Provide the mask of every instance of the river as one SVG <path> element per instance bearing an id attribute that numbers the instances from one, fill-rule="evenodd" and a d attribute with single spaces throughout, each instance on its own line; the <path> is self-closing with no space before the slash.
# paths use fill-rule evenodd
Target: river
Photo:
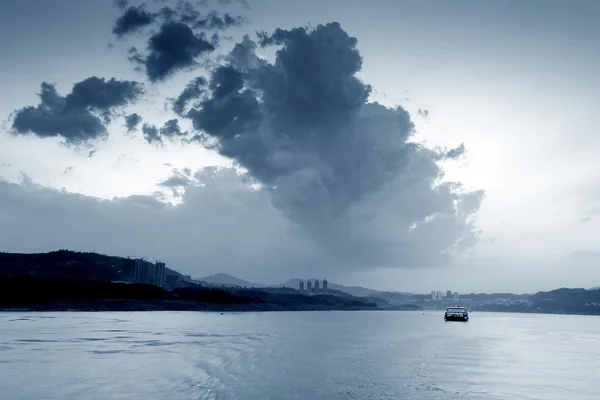
<path id="1" fill-rule="evenodd" d="M 600 398 L 600 317 L 488 313 L 472 313 L 470 322 L 445 322 L 441 312 L 363 312 L 219 313 L 178 312 L 34 313 L 10 312 L 0 313 L 0 397 L 4 400 L 87 400 L 124 399 L 128 400 L 281 399 L 487 399 L 541 399 L 596 400 Z"/>

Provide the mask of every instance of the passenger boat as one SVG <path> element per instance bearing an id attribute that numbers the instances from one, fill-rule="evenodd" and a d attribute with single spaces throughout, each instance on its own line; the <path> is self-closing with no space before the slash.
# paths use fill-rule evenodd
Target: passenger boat
<path id="1" fill-rule="evenodd" d="M 447 321 L 468 321 L 469 319 L 468 311 L 466 307 L 456 306 L 452 307 L 447 307 L 444 318 Z"/>

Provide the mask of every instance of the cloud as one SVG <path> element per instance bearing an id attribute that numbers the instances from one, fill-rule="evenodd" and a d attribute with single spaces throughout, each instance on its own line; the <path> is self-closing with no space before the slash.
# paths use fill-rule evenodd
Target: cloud
<path id="1" fill-rule="evenodd" d="M 148 144 L 155 144 L 160 145 L 164 144 L 164 139 L 171 140 L 178 138 L 183 138 L 187 136 L 188 132 L 181 130 L 179 123 L 177 119 L 171 119 L 164 123 L 164 125 L 159 129 L 154 125 L 146 123 L 142 126 L 142 130 L 143 136 L 145 140 Z"/>
<path id="2" fill-rule="evenodd" d="M 193 183 L 193 180 L 189 177 L 185 175 L 185 173 L 180 172 L 174 168 L 172 175 L 167 179 L 163 181 L 158 183 L 159 186 L 170 188 L 178 188 L 187 187 Z"/>
<path id="3" fill-rule="evenodd" d="M 408 112 L 401 107 L 389 107 L 368 101 L 372 88 L 357 77 L 362 65 L 362 58 L 357 48 L 357 39 L 348 35 L 336 22 L 313 28 L 277 29 L 273 34 L 259 33 L 259 44 L 246 36 L 211 74 L 207 90 L 183 91 L 184 105 L 195 99 L 196 104 L 186 113 L 203 142 L 248 171 L 248 175 L 262 184 L 274 206 L 316 243 L 323 247 L 341 264 L 353 264 L 408 267 L 422 265 L 437 265 L 449 262 L 451 254 L 471 248 L 478 240 L 479 234 L 474 225 L 474 218 L 485 194 L 481 191 L 468 192 L 457 183 L 442 183 L 443 171 L 436 161 L 456 158 L 464 153 L 464 145 L 444 152 L 429 149 L 413 141 L 414 125 Z M 275 60 L 271 64 L 256 55 L 257 46 L 278 46 Z"/>
<path id="4" fill-rule="evenodd" d="M 231 27 L 237 26 L 238 27 L 242 25 L 245 21 L 242 17 L 229 14 L 230 13 L 225 13 L 221 15 L 216 12 L 211 12 L 205 17 L 201 17 L 197 18 L 194 22 L 194 28 L 198 29 L 217 30 L 225 30 Z"/>
<path id="5" fill-rule="evenodd" d="M 114 0 L 115 5 L 120 9 L 123 10 L 128 7 L 128 0 Z"/>
<path id="6" fill-rule="evenodd" d="M 81 201 L 88 209 L 101 210 L 107 220 L 115 221 L 122 209 L 132 214 L 126 220 L 151 232 L 159 229 L 148 225 L 157 222 L 170 245 L 164 252 L 186 251 L 172 237 L 176 231 L 197 238 L 196 231 L 213 225 L 237 227 L 235 241 L 226 235 L 211 237 L 210 245 L 235 253 L 238 245 L 252 253 L 257 248 L 270 255 L 253 259 L 266 268 L 312 263 L 310 268 L 326 268 L 336 271 L 382 267 L 405 268 L 448 265 L 454 255 L 471 249 L 480 238 L 474 222 L 485 192 L 467 190 L 455 182 L 446 182 L 439 161 L 458 158 L 466 151 L 463 144 L 452 150 L 430 149 L 414 140 L 414 125 L 410 115 L 402 106 L 390 107 L 369 100 L 373 88 L 358 77 L 363 61 L 357 47 L 359 41 L 344 31 L 339 23 L 335 22 L 311 28 L 277 29 L 272 33 L 259 32 L 257 42 L 247 36 L 204 77 L 194 78 L 171 104 L 176 114 L 192 123 L 193 131 L 182 131 L 178 119 L 170 119 L 161 127 L 144 122 L 141 131 L 146 142 L 161 146 L 165 140 L 184 139 L 182 143 L 199 143 L 234 161 L 243 174 L 230 170 L 205 170 L 192 176 L 191 171 L 177 171 L 157 185 L 180 198 L 181 204 L 173 207 L 161 201 L 163 195 L 133 197 L 106 202 L 65 194 L 65 201 Z M 206 40 L 206 35 L 190 27 L 197 15 L 191 12 L 186 21 L 182 7 L 168 21 L 164 15 L 159 29 L 150 38 L 146 56 L 133 49 L 131 58 L 145 67 L 149 79 L 154 82 L 169 79 L 176 71 L 196 66 L 201 56 L 210 54 L 216 48 Z M 39 118 L 63 118 L 75 109 L 99 124 L 78 135 L 59 133 L 75 143 L 102 136 L 113 107 L 125 104 L 124 96 L 111 96 L 116 87 L 111 83 L 109 92 L 96 82 L 95 91 L 75 90 L 63 99 L 50 84 L 39 108 L 28 111 Z M 257 54 L 258 47 L 276 46 L 275 59 L 266 61 Z M 36 186 L 35 195 L 42 192 L 51 197 L 57 194 Z M 183 241 L 192 249 L 197 242 L 185 237 Z M 261 229 L 272 232 L 265 236 L 256 232 Z M 297 251 L 305 256 L 293 260 Z M 38 124 L 46 129 L 53 124 Z M 154 249 L 154 241 L 145 246 Z"/>
<path id="7" fill-rule="evenodd" d="M 175 168 L 173 168 L 172 171 L 171 176 L 165 180 L 158 183 L 158 186 L 171 190 L 171 195 L 175 198 L 182 198 L 185 194 L 185 189 L 195 184 L 199 184 L 191 174 L 191 169 L 185 168 L 182 172 Z"/>
<path id="8" fill-rule="evenodd" d="M 429 112 L 428 110 L 420 109 L 418 111 L 418 115 L 425 119 L 429 118 Z"/>
<path id="9" fill-rule="evenodd" d="M 125 256 L 135 256 L 166 260 L 168 266 L 193 275 L 223 271 L 244 275 L 252 274 L 260 279 L 277 276 L 283 281 L 289 276 L 294 276 L 305 264 L 309 271 L 317 255 L 313 246 L 291 231 L 289 223 L 270 204 L 267 193 L 251 189 L 233 169 L 206 168 L 193 174 L 193 183 L 188 186 L 181 204 L 174 206 L 159 201 L 155 196 L 141 195 L 105 200 L 47 188 L 28 181 L 17 185 L 0 179 L 0 224 L 12 228 L 0 230 L 0 241 L 3 249 L 18 252 L 38 252 L 66 248 Z"/>
<path id="10" fill-rule="evenodd" d="M 133 113 L 128 115 L 125 117 L 125 124 L 128 132 L 134 132 L 142 121 L 142 117 L 138 114 L 137 113 Z"/>
<path id="11" fill-rule="evenodd" d="M 156 19 L 156 14 L 150 12 L 145 9 L 144 5 L 139 6 L 132 6 L 127 9 L 122 16 L 117 19 L 112 31 L 118 38 L 138 31 L 147 26 L 151 25 Z"/>
<path id="12" fill-rule="evenodd" d="M 149 40 L 148 47 L 148 55 L 141 55 L 135 48 L 132 49 L 130 58 L 131 60 L 144 66 L 148 79 L 153 82 L 161 81 L 177 71 L 187 69 L 197 65 L 198 59 L 202 54 L 210 53 L 215 50 L 214 45 L 207 41 L 206 36 L 204 33 L 196 34 L 188 25 L 178 22 L 165 22 L 160 28 L 158 32 L 152 35 Z"/>
<path id="13" fill-rule="evenodd" d="M 435 155 L 434 156 L 437 161 L 446 160 L 450 159 L 451 160 L 455 160 L 461 158 L 465 154 L 466 150 L 464 143 L 462 143 L 455 148 L 449 150 L 446 148 L 439 148 L 439 147 L 434 150 Z"/>
<path id="14" fill-rule="evenodd" d="M 113 33 L 120 38 L 140 30 L 155 23 L 159 24 L 158 30 L 153 32 L 148 40 L 146 52 L 142 53 L 134 46 L 129 49 L 129 60 L 138 65 L 137 69 L 144 69 L 149 80 L 153 82 L 162 81 L 178 71 L 191 69 L 199 64 L 202 58 L 215 51 L 220 39 L 218 32 L 224 31 L 232 27 L 240 26 L 246 22 L 244 18 L 227 12 L 223 13 L 215 10 L 204 10 L 209 6 L 208 2 L 193 3 L 189 1 L 180 0 L 175 7 L 164 6 L 155 12 L 147 10 L 145 4 L 138 6 L 130 6 L 116 21 L 113 28 Z"/>
<path id="15" fill-rule="evenodd" d="M 146 123 L 143 124 L 142 129 L 143 136 L 147 143 L 152 144 L 157 144 L 162 143 L 162 140 L 158 129 L 155 125 Z"/>
<path id="16" fill-rule="evenodd" d="M 40 103 L 37 107 L 30 106 L 19 109 L 13 114 L 12 133 L 16 135 L 22 135 L 32 133 L 41 138 L 61 137 L 67 145 L 78 145 L 88 143 L 93 140 L 105 138 L 107 134 L 106 126 L 111 120 L 115 110 L 137 100 L 144 92 L 142 84 L 134 81 L 120 81 L 113 78 L 109 80 L 96 77 L 90 77 L 74 85 L 72 91 L 65 97 L 59 95 L 54 85 L 45 82 L 41 84 Z"/>
<path id="17" fill-rule="evenodd" d="M 177 119 L 171 119 L 166 122 L 160 130 L 161 137 L 165 137 L 171 139 L 178 137 L 183 137 L 187 136 L 187 132 L 181 130 L 179 123 Z"/>
<path id="18" fill-rule="evenodd" d="M 204 92 L 207 82 L 206 78 L 201 76 L 194 79 L 186 85 L 185 89 L 181 93 L 176 99 L 172 99 L 172 106 L 174 111 L 179 115 L 183 115 L 188 104 L 191 100 L 199 98 Z"/>

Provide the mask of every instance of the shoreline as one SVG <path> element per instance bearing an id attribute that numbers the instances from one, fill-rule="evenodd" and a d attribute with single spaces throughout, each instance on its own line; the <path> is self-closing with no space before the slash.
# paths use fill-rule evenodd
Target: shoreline
<path id="1" fill-rule="evenodd" d="M 443 313 L 439 310 L 432 310 L 380 308 L 328 308 L 306 307 L 286 308 L 275 305 L 269 305 L 260 308 L 254 307 L 243 308 L 217 307 L 213 304 L 209 305 L 207 308 L 205 304 L 189 304 L 196 307 L 180 308 L 122 308 L 118 309 L 96 308 L 32 308 L 22 307 L 0 308 L 0 313 L 52 313 L 85 312 L 93 313 L 132 312 L 166 312 L 170 311 L 183 312 L 223 313 L 234 313 L 238 314 L 245 313 L 299 312 L 340 311 L 356 312 L 361 311 L 394 312 L 415 312 L 424 313 L 432 312 Z M 520 311 L 479 310 L 472 310 L 469 312 L 474 314 L 483 313 L 522 314 L 539 315 L 588 316 L 595 317 L 600 317 L 600 314 L 590 313 L 578 313 L 558 312 Z"/>

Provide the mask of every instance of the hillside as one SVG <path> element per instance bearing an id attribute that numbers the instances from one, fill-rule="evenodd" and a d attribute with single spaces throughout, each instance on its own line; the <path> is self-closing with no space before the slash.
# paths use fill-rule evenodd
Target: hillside
<path id="1" fill-rule="evenodd" d="M 91 280 L 66 280 L 31 278 L 27 277 L 9 278 L 0 275 L 0 310 L 65 311 L 149 311 L 172 310 L 203 311 L 299 311 L 322 310 L 378 310 L 377 304 L 366 299 L 351 298 L 328 295 L 307 296 L 294 291 L 268 291 L 257 289 L 220 289 L 195 286 L 181 287 L 168 291 L 154 285 L 129 284 Z"/>
<path id="2" fill-rule="evenodd" d="M 341 291 L 357 297 L 363 297 L 380 296 L 382 292 L 372 289 L 365 288 L 360 286 L 348 286 L 337 284 L 332 282 L 328 282 L 328 288 Z M 298 288 L 301 279 L 296 278 L 295 279 L 291 279 L 281 284 L 277 285 L 277 287 L 287 287 Z M 302 279 L 302 280 L 306 281 L 306 279 Z M 318 279 L 321 281 L 323 279 Z"/>
<path id="3" fill-rule="evenodd" d="M 250 282 L 241 279 L 233 276 L 226 273 L 220 273 L 208 276 L 199 279 L 199 280 L 210 284 L 227 286 L 231 286 L 253 288 L 264 287 L 264 285 Z"/>
<path id="4" fill-rule="evenodd" d="M 29 254 L 0 252 L 0 274 L 10 278 L 31 277 L 60 280 L 64 279 L 110 281 L 116 281 L 121 280 L 125 257 L 110 256 L 96 253 L 71 251 L 67 250 L 59 250 L 47 253 L 35 253 Z M 165 276 L 173 275 L 183 277 L 176 271 L 166 268 Z"/>

